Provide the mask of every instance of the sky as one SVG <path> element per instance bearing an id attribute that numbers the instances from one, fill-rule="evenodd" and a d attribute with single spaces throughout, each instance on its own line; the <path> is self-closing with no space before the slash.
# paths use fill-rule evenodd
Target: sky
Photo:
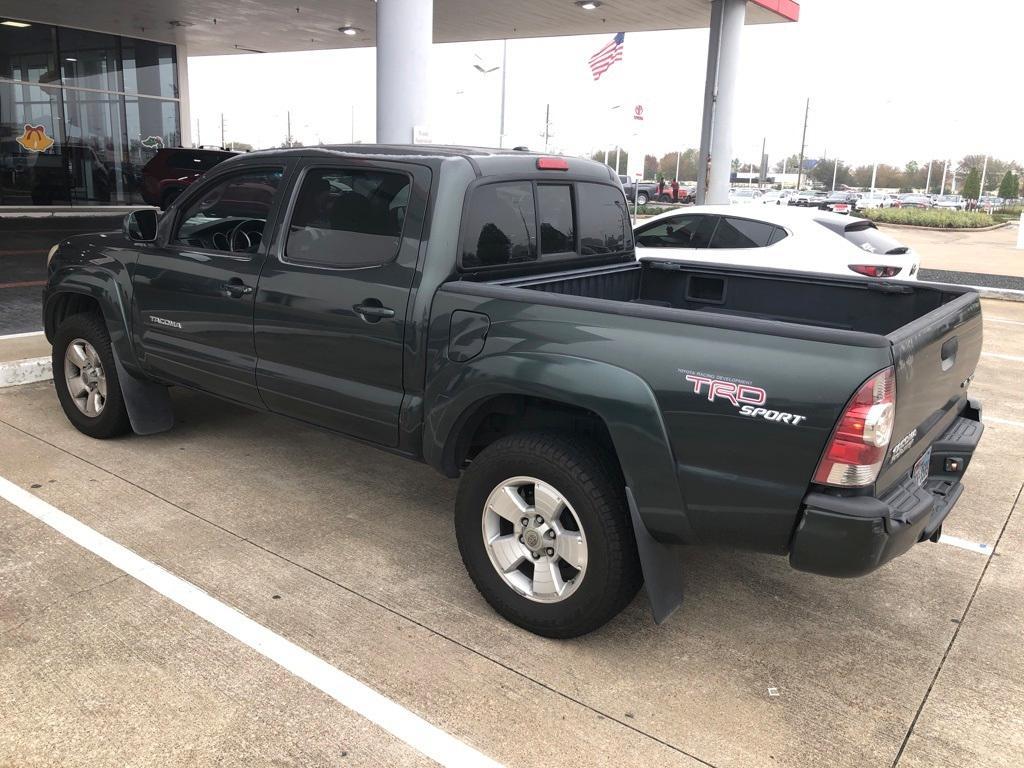
<path id="1" fill-rule="evenodd" d="M 802 0 L 799 23 L 747 26 L 743 31 L 733 154 L 745 162 L 759 157 L 763 140 L 772 164 L 799 151 L 806 99 L 810 99 L 806 156 L 838 157 L 851 164 L 891 163 L 989 153 L 1002 159 L 1024 161 L 1024 113 L 1019 63 L 1024 4 L 1015 0 Z M 639 146 L 656 155 L 699 145 L 707 49 L 707 29 L 625 34 L 624 59 L 595 84 L 586 62 L 612 35 L 510 40 L 508 44 L 505 146 L 544 147 L 545 108 L 550 105 L 550 150 L 580 155 L 616 145 Z M 305 144 L 375 140 L 375 50 L 367 49 L 189 58 L 192 139 L 206 144 L 219 144 L 222 113 L 226 141 L 247 142 L 259 148 L 282 144 L 290 111 L 293 137 Z M 501 65 L 501 41 L 433 45 L 430 66 L 430 134 L 433 142 L 497 146 L 499 135 L 501 70 L 481 75 L 472 64 Z M 634 136 L 631 115 L 636 104 L 643 105 L 645 119 L 639 136 Z"/>

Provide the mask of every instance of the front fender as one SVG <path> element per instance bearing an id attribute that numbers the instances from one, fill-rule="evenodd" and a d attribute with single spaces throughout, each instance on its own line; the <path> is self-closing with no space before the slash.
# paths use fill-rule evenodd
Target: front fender
<path id="1" fill-rule="evenodd" d="M 530 352 L 515 352 L 486 356 L 463 363 L 447 363 L 431 377 L 427 387 L 424 438 L 424 459 L 434 467 L 445 473 L 447 457 L 462 426 L 482 404 L 495 397 L 506 395 L 532 396 L 591 410 L 603 420 L 611 436 L 621 467 L 644 525 L 658 540 L 682 544 L 694 540 L 677 477 L 672 451 L 656 398 L 648 385 L 636 374 L 609 364 L 569 356 Z"/>
<path id="2" fill-rule="evenodd" d="M 56 329 L 56 310 L 68 293 L 92 298 L 100 308 L 113 348 L 119 359 L 128 371 L 137 374 L 140 370 L 131 341 L 129 308 L 131 299 L 131 279 L 121 263 L 111 260 L 111 263 L 100 266 L 89 262 L 57 267 L 49 276 L 43 299 L 43 318 L 46 337 L 52 342 Z"/>

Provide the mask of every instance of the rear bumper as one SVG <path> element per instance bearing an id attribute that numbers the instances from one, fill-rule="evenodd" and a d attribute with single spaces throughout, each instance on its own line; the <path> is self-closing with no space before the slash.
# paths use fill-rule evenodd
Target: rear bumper
<path id="1" fill-rule="evenodd" d="M 938 537 L 943 523 L 963 491 L 961 480 L 984 430 L 980 417 L 980 405 L 972 400 L 960 415 L 933 445 L 928 477 L 923 485 L 918 485 L 908 473 L 882 496 L 840 496 L 814 491 L 805 495 L 800 521 L 794 534 L 790 551 L 790 563 L 796 569 L 837 577 L 853 577 L 866 574 L 905 552 L 918 542 Z"/>

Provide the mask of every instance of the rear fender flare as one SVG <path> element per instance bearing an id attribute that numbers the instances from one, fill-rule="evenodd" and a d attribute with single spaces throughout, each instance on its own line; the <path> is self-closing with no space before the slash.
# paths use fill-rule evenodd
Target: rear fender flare
<path id="1" fill-rule="evenodd" d="M 496 354 L 443 368 L 428 385 L 424 441 L 424 459 L 445 474 L 452 475 L 451 457 L 462 426 L 489 400 L 504 395 L 531 396 L 590 410 L 602 419 L 609 432 L 628 486 L 640 517 L 656 539 L 663 523 L 671 522 L 669 529 L 683 533 L 673 537 L 677 544 L 695 540 L 688 520 L 669 439 L 653 392 L 644 380 L 630 371 L 608 364 L 579 358 L 538 353 Z"/>

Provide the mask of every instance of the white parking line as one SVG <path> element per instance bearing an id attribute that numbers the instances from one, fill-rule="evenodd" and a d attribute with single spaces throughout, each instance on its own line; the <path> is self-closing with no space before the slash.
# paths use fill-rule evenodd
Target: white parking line
<path id="1" fill-rule="evenodd" d="M 44 331 L 37 331 L 33 332 L 28 332 L 16 333 L 4 335 L 0 335 L 0 341 L 11 339 L 24 338 L 44 335 Z"/>
<path id="2" fill-rule="evenodd" d="M 954 536 L 944 534 L 939 538 L 939 542 L 981 554 L 989 555 L 993 549 L 987 544 L 974 542 Z"/>
<path id="3" fill-rule="evenodd" d="M 1012 320 L 1013 319 L 986 316 L 984 320 L 1001 323 L 1020 325 L 1024 326 L 1024 321 Z"/>
<path id="4" fill-rule="evenodd" d="M 174 575 L 101 534 L 6 479 L 0 476 L 0 496 L 76 543 L 159 593 L 212 624 L 334 699 L 382 728 L 424 755 L 444 766 L 483 766 L 500 767 L 498 763 L 352 677 L 209 595 L 194 585 Z"/>
<path id="5" fill-rule="evenodd" d="M 1018 356 L 996 353 L 983 352 L 981 357 L 986 357 L 1011 361 L 1016 362 L 1024 362 L 1024 356 Z"/>

